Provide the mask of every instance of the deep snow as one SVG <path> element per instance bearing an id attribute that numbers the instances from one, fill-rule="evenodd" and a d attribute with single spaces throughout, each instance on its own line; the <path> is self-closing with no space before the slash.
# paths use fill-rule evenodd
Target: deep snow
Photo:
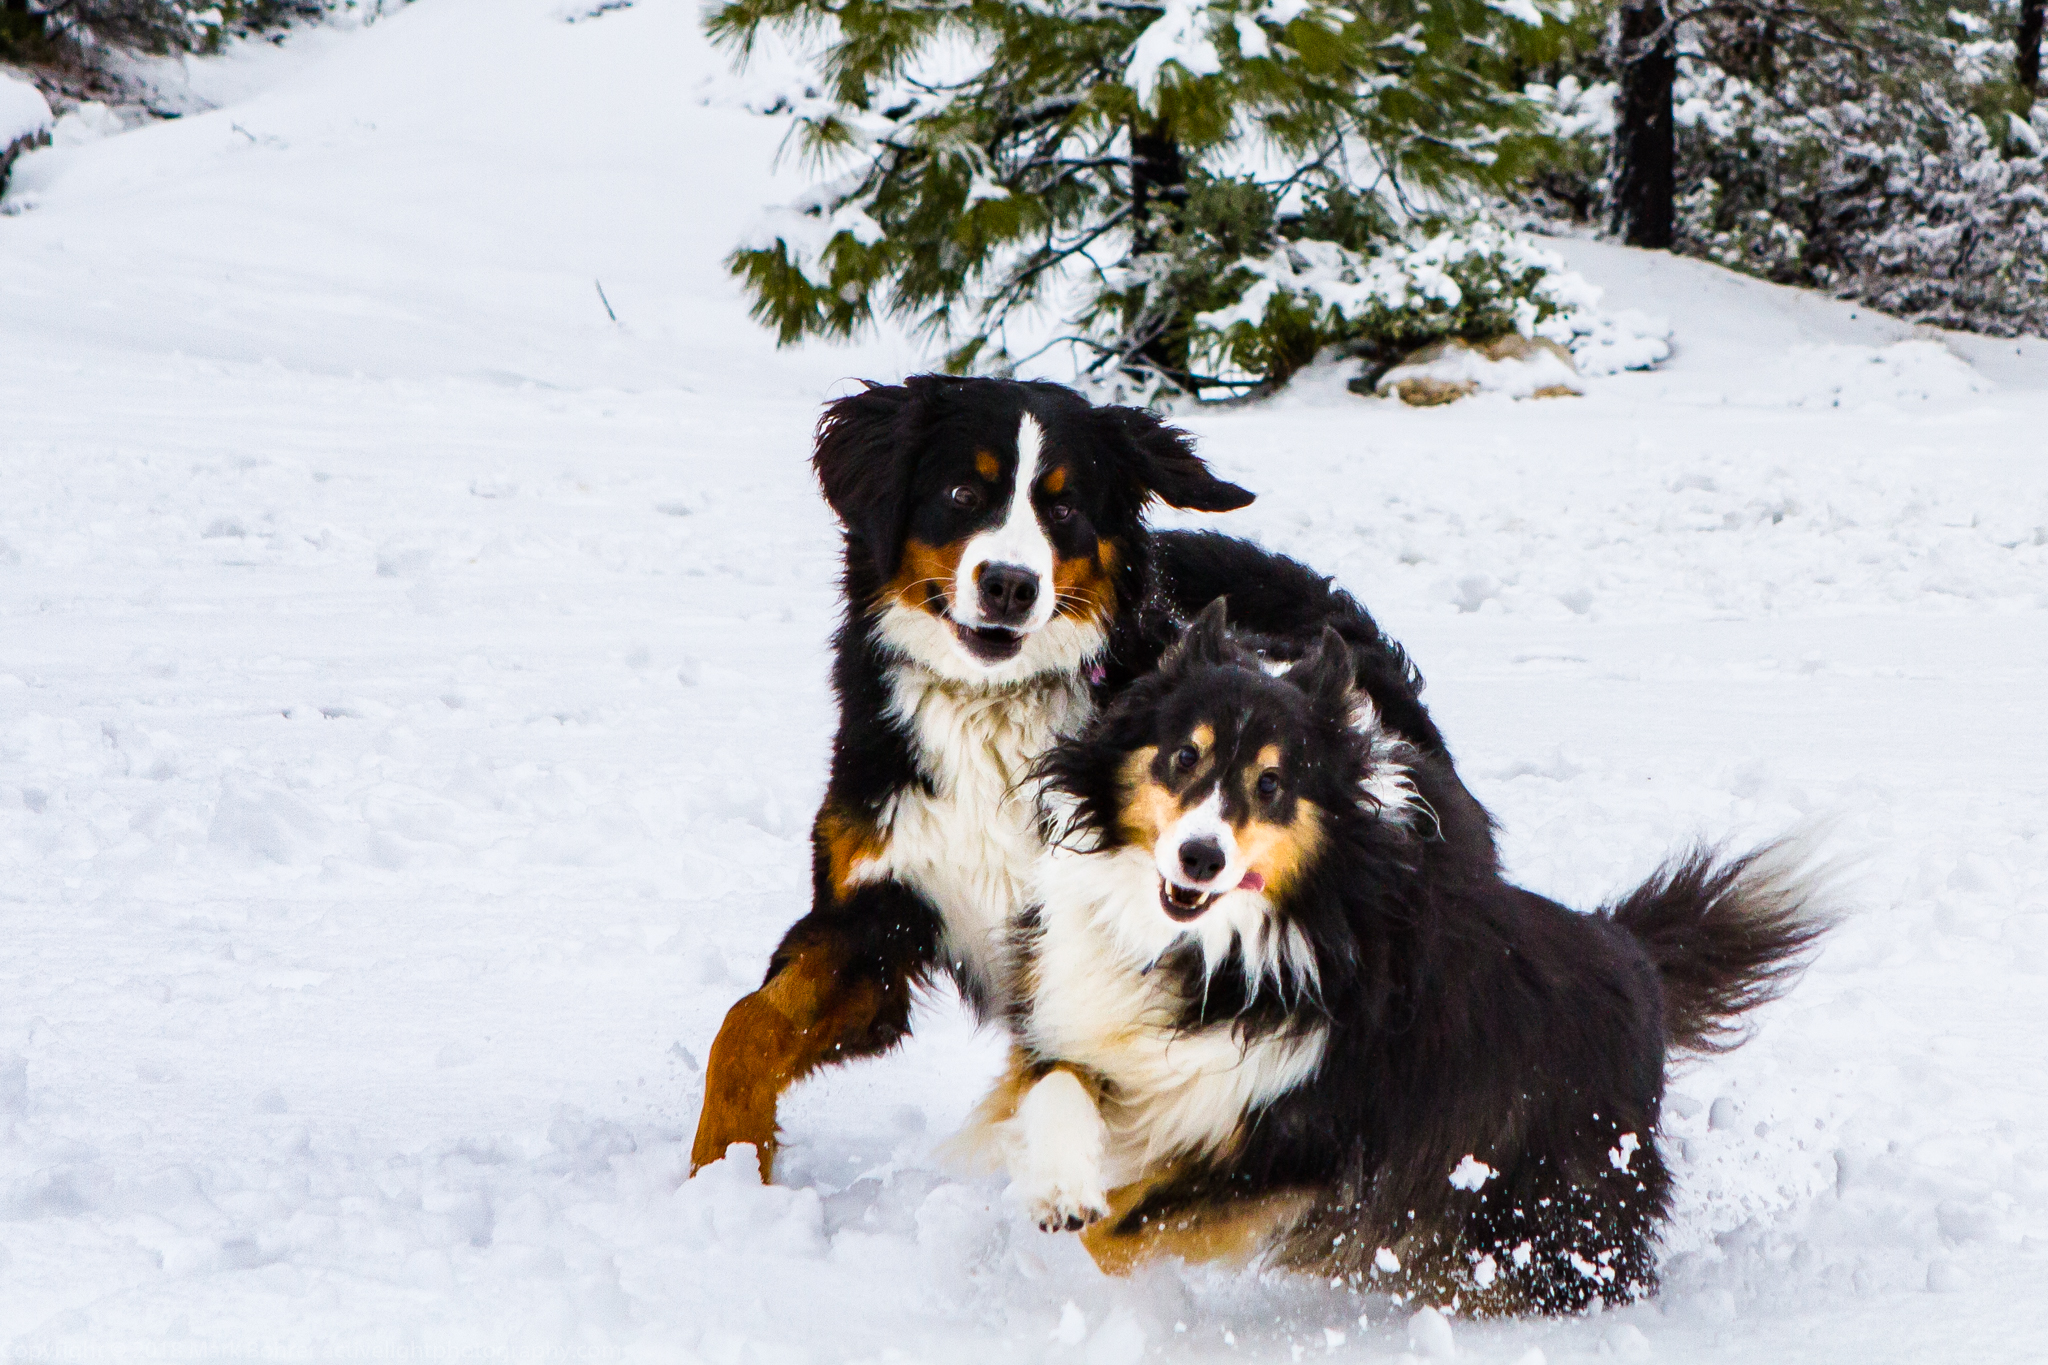
<path id="1" fill-rule="evenodd" d="M 1585 399 L 1412 411 L 1354 398 L 1328 373 L 1261 407 L 1186 415 L 1221 469 L 1263 495 L 1222 524 L 1337 572 L 1414 651 L 1472 784 L 1502 817 L 1513 872 L 1545 892 L 1590 905 L 1693 836 L 1758 838 L 1816 819 L 1857 866 L 1848 921 L 1748 1045 L 1678 1076 L 1665 1133 L 1682 1186 L 1660 1300 L 1584 1321 L 1450 1326 L 1314 1285 L 1173 1269 L 1115 1283 L 931 1155 L 995 1067 L 1001 1046 L 940 998 L 902 1054 L 832 1073 L 793 1096 L 780 1186 L 728 1165 L 681 1184 L 708 1039 L 802 903 L 827 737 L 834 536 L 803 459 L 820 399 L 918 363 L 903 341 L 776 353 L 717 266 L 754 214 L 803 178 L 769 176 L 778 129 L 748 114 L 686 5 L 564 6 L 549 0 L 425 0 L 385 21 L 192 67 L 191 88 L 221 110 L 25 157 L 0 223 L 0 1333 L 14 1357 L 635 1356 L 666 1361 L 1358 1359 L 1455 1351 L 1463 1359 L 2019 1360 L 2048 1354 L 2048 1073 L 2037 1028 L 2048 957 L 2048 680 L 2048 347 L 1943 337 L 1700 265 L 1573 241 L 1554 244 L 1622 305 L 1669 319 L 1675 355 L 1661 371 L 1590 380 Z"/>

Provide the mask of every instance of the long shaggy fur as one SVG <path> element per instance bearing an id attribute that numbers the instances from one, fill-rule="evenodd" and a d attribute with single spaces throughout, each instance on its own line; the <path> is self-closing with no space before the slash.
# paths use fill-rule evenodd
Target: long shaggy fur
<path id="1" fill-rule="evenodd" d="M 1657 968 L 1664 991 L 1664 1025 L 1668 1047 L 1704 1053 L 1725 1051 L 1740 1043 L 1739 1017 L 1782 994 L 1799 972 L 1807 951 L 1830 925 L 1821 903 L 1823 881 L 1808 870 L 1806 852 L 1797 841 L 1781 840 L 1732 859 L 1706 848 L 1697 848 L 1665 865 L 1649 880 L 1601 912 L 1633 934 Z"/>
<path id="2" fill-rule="evenodd" d="M 1398 722 L 1436 777 L 1431 803 L 1476 858 L 1492 859 L 1492 823 L 1459 782 L 1422 700 L 1420 675 L 1358 602 L 1303 565 L 1222 535 L 1151 530 L 1145 516 L 1153 504 L 1218 513 L 1247 505 L 1253 494 L 1211 473 L 1187 436 L 1148 411 L 1095 405 L 1059 385 L 926 375 L 853 393 L 829 405 L 820 424 L 812 467 L 844 529 L 841 619 L 831 674 L 840 713 L 824 800 L 813 825 L 812 907 L 783 937 L 760 990 L 736 1003 L 712 1048 L 692 1163 L 718 1160 L 735 1141 L 754 1144 L 768 1170 L 779 1094 L 818 1067 L 892 1048 L 908 1031 L 914 994 L 937 976 L 950 975 L 977 1012 L 1005 1007 L 1005 934 L 1026 899 L 1044 837 L 1028 782 L 1033 762 L 1152 669 L 1198 610 L 1225 587 L 1243 598 L 1242 619 L 1269 632 L 1274 659 L 1297 658 L 1327 624 L 1354 648 L 1361 693 Z"/>
<path id="3" fill-rule="evenodd" d="M 1054 1066 L 1089 1076 L 1120 1159 L 1108 1216 L 1085 1235 L 1103 1265 L 1127 1265 L 1150 1254 L 1211 1255 L 1188 1229 L 1248 1225 L 1234 1210 L 1287 1210 L 1258 1224 L 1257 1252 L 1272 1263 L 1475 1314 L 1570 1312 L 1649 1294 L 1656 1282 L 1655 1238 L 1671 1194 L 1656 1135 L 1668 1050 L 1718 1047 L 1740 1017 L 1783 988 L 1822 928 L 1815 885 L 1779 845 L 1730 860 L 1700 851 L 1680 859 L 1600 914 L 1580 914 L 1503 879 L 1485 842 L 1447 836 L 1418 812 L 1447 796 L 1443 775 L 1358 692 L 1360 669 L 1334 630 L 1282 670 L 1211 610 L 1164 663 L 1040 765 L 1059 835 L 1040 881 L 1042 903 L 1020 920 L 1012 1021 L 1019 1051 L 1011 1092 Z M 1313 823 L 1315 855 L 1282 885 L 1225 892 L 1193 920 L 1167 913 L 1151 850 L 1134 847 L 1133 818 L 1135 756 L 1171 753 L 1193 733 L 1227 765 L 1250 753 L 1285 779 L 1269 818 Z M 1207 1074 L 1165 1074 L 1174 1056 L 1206 1056 Z M 1146 1132 L 1151 1115 L 1171 1113 L 1172 1133 Z"/>

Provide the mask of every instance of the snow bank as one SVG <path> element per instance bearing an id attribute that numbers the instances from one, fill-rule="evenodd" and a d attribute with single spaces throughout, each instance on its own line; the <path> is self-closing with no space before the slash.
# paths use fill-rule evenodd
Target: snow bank
<path id="1" fill-rule="evenodd" d="M 2034 390 L 2048 385 L 2048 343 L 2036 337 L 2005 340 L 1952 333 L 1901 321 L 1857 304 L 1754 279 L 1695 259 L 1640 252 L 1588 240 L 1556 238 L 1545 243 L 1610 298 L 1675 319 L 1671 337 L 1673 362 L 1658 376 L 1638 376 L 1625 382 L 1636 391 L 1663 401 L 1805 408 L 1925 403 L 1963 398 L 2002 385 Z M 1584 371 L 1586 358 L 1574 350 Z"/>
<path id="2" fill-rule="evenodd" d="M 81 146 L 119 134 L 125 130 L 124 122 L 117 113 L 104 103 L 84 100 L 56 121 L 51 134 L 52 145 L 61 149 Z"/>
<path id="3" fill-rule="evenodd" d="M 1854 406 L 1957 398 L 1990 391 L 1993 386 L 1965 361 L 1936 341 L 1916 340 L 1879 347 L 1836 344 L 1795 348 L 1786 355 L 1787 363 L 1760 377 L 1753 396 L 1759 401 L 1784 403 L 1788 406 Z"/>

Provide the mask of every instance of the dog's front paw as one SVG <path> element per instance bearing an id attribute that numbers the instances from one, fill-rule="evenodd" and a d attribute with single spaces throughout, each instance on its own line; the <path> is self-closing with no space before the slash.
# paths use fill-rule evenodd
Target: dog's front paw
<path id="1" fill-rule="evenodd" d="M 1071 1071 L 1060 1069 L 1050 1072 L 1025 1095 L 1010 1125 L 1012 1186 L 1010 1195 L 1044 1231 L 1077 1231 L 1107 1215 L 1108 1203 L 1103 1165 L 1106 1131 L 1093 1097 Z"/>
<path id="2" fill-rule="evenodd" d="M 1106 1216 L 1108 1212 L 1107 1192 L 1096 1186 L 1080 1188 L 1060 1188 L 1022 1192 L 1022 1200 L 1028 1213 L 1044 1232 L 1078 1231 Z"/>

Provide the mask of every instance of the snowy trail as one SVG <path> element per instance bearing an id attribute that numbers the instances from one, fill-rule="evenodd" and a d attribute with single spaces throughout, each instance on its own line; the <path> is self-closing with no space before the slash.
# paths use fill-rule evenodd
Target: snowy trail
<path id="1" fill-rule="evenodd" d="M 834 533 L 803 462 L 816 405 L 850 374 L 895 375 L 915 360 L 902 342 L 776 354 L 717 269 L 770 183 L 773 130 L 740 112 L 688 9 L 640 5 L 572 26 L 542 0 L 424 0 L 395 19 L 197 73 L 234 100 L 218 112 L 24 160 L 0 226 L 0 1291 L 0 1337 L 15 1357 L 352 1359 L 387 1353 L 736 1360 L 1395 1359 L 1412 1349 L 1400 1309 L 1309 1285 L 1170 1269 L 1115 1283 L 931 1156 L 995 1065 L 1000 1047 L 937 999 L 904 1053 L 822 1077 L 792 1098 L 782 1188 L 724 1169 L 681 1184 L 708 1039 L 804 901 L 807 822 L 823 777 Z M 2048 1067 L 2037 1025 L 2048 974 L 2048 679 L 2048 366 L 2036 344 L 1957 343 L 1976 367 L 1889 324 L 1694 265 L 1567 242 L 1580 269 L 1677 328 L 1668 369 L 1597 382 L 1583 401 L 1390 411 L 1312 376 L 1275 404 L 1188 417 L 1221 468 L 1263 495 L 1226 524 L 1341 575 L 1409 646 L 1520 878 L 1591 905 L 1692 837 L 1762 838 L 1817 818 L 1858 865 L 1849 920 L 1749 1045 L 1679 1076 L 1667 1131 L 1682 1191 L 1660 1300 L 1590 1320 L 1453 1328 L 1462 1359 L 2025 1360 L 2048 1353 Z"/>

